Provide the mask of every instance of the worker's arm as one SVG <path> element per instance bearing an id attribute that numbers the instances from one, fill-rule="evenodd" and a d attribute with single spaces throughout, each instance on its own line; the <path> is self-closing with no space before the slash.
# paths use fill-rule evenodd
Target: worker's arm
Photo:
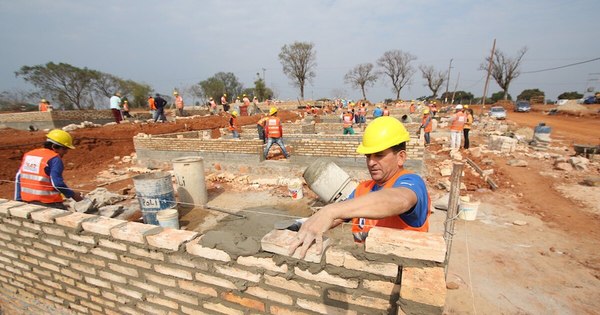
<path id="1" fill-rule="evenodd" d="M 59 157 L 54 157 L 48 161 L 48 165 L 45 170 L 50 177 L 53 187 L 59 191 L 67 198 L 72 198 L 76 201 L 79 201 L 83 199 L 79 192 L 75 192 L 68 187 L 64 181 L 62 176 L 64 169 L 64 165 L 62 161 Z"/>
<path id="2" fill-rule="evenodd" d="M 378 219 L 398 215 L 411 211 L 418 201 L 417 195 L 413 190 L 403 187 L 391 188 L 369 193 L 358 198 L 351 199 L 338 203 L 327 205 L 312 216 L 303 224 L 297 235 L 297 240 L 290 247 L 289 254 L 293 254 L 298 247 L 301 247 L 300 256 L 304 257 L 310 246 L 315 242 L 319 253 L 322 249 L 323 234 L 331 228 L 337 226 L 342 220 L 363 217 L 361 218 Z"/>

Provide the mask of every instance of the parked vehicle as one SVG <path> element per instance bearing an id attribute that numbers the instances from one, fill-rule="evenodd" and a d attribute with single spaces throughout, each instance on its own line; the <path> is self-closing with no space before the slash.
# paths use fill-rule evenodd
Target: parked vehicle
<path id="1" fill-rule="evenodd" d="M 556 103 L 558 106 L 564 105 L 569 101 L 566 99 L 559 99 Z"/>
<path id="2" fill-rule="evenodd" d="M 583 99 L 583 104 L 594 104 L 598 103 L 598 101 L 596 97 L 597 96 L 590 96 Z"/>
<path id="3" fill-rule="evenodd" d="M 531 106 L 529 102 L 527 101 L 517 101 L 517 102 L 515 105 L 514 111 L 517 112 L 530 112 L 531 108 Z"/>
<path id="4" fill-rule="evenodd" d="M 506 111 L 503 107 L 499 106 L 494 106 L 492 107 L 491 108 L 489 114 L 490 117 L 495 118 L 499 120 L 506 119 L 507 115 Z"/>

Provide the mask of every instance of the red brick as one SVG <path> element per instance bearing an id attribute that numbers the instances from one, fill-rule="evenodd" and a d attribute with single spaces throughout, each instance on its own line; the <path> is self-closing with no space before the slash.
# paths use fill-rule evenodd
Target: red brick
<path id="1" fill-rule="evenodd" d="M 327 296 L 329 299 L 339 301 L 345 304 L 351 304 L 359 306 L 366 306 L 372 308 L 383 310 L 387 310 L 391 309 L 391 305 L 389 301 L 385 299 L 368 296 L 363 294 L 358 296 L 354 296 L 351 294 L 330 290 L 327 291 Z"/>
<path id="2" fill-rule="evenodd" d="M 163 294 L 167 297 L 172 298 L 172 299 L 187 303 L 189 304 L 198 305 L 198 298 L 190 295 L 180 293 L 176 291 L 167 289 L 163 289 Z"/>
<path id="3" fill-rule="evenodd" d="M 176 286 L 176 282 L 175 279 L 172 279 L 168 277 L 166 277 L 155 275 L 149 274 L 145 274 L 146 279 L 156 283 L 161 284 L 167 286 L 174 287 Z"/>
<path id="4" fill-rule="evenodd" d="M 359 314 L 355 311 L 343 309 L 327 305 L 317 302 L 307 300 L 298 298 L 296 303 L 299 307 L 315 312 L 322 314 L 348 314 L 346 315 Z"/>
<path id="5" fill-rule="evenodd" d="M 129 252 L 132 254 L 139 256 L 156 260 L 164 261 L 165 260 L 164 255 L 163 253 L 153 250 L 151 250 L 143 248 L 139 248 L 131 246 L 129 246 Z"/>
<path id="6" fill-rule="evenodd" d="M 13 207 L 9 209 L 9 212 L 11 216 L 18 217 L 26 219 L 30 218 L 31 213 L 38 211 L 47 209 L 46 207 L 30 204 L 25 204 L 25 205 L 18 207 Z"/>
<path id="7" fill-rule="evenodd" d="M 199 233 L 190 231 L 171 229 L 165 229 L 158 234 L 146 236 L 146 239 L 149 245 L 159 248 L 168 249 L 168 250 L 177 251 L 181 245 L 188 241 L 189 241 L 196 237 Z"/>
<path id="8" fill-rule="evenodd" d="M 445 303 L 447 290 L 446 287 L 444 267 L 425 267 L 421 268 L 413 267 L 404 267 L 402 273 L 402 277 L 400 289 L 400 297 L 401 299 L 442 308 Z"/>
<path id="9" fill-rule="evenodd" d="M 262 268 L 266 270 L 271 271 L 282 273 L 287 273 L 289 267 L 285 264 L 278 266 L 272 258 L 263 258 L 251 256 L 241 256 L 237 258 L 237 263 L 241 265 L 257 268 Z"/>
<path id="10" fill-rule="evenodd" d="M 277 292 L 273 291 L 266 290 L 260 287 L 256 286 L 257 287 L 250 287 L 244 292 L 257 297 L 263 300 L 269 300 L 284 304 L 291 305 L 293 304 L 293 299 L 291 296 Z"/>
<path id="11" fill-rule="evenodd" d="M 125 284 L 127 281 L 128 280 L 124 277 L 120 275 L 114 274 L 116 273 L 109 272 L 105 270 L 99 270 L 98 272 L 98 276 L 102 277 L 101 278 L 109 280 L 109 281 L 118 283 Z"/>
<path id="12" fill-rule="evenodd" d="M 317 297 L 321 295 L 321 288 L 315 285 L 299 282 L 292 280 L 288 280 L 282 277 L 276 277 L 265 274 L 264 276 L 265 280 L 265 284 L 293 292 Z"/>
<path id="13" fill-rule="evenodd" d="M 131 279 L 128 280 L 128 281 L 130 285 L 137 287 L 145 291 L 151 292 L 154 293 L 160 293 L 160 291 L 159 287 L 144 282 L 138 281 Z"/>
<path id="14" fill-rule="evenodd" d="M 214 267 L 217 272 L 227 276 L 238 278 L 252 282 L 259 282 L 261 278 L 260 274 L 253 273 L 249 271 L 237 268 L 224 265 L 219 265 L 215 264 Z"/>
<path id="15" fill-rule="evenodd" d="M 148 235 L 156 234 L 163 230 L 159 227 L 135 222 L 128 222 L 127 224 L 118 226 L 110 230 L 111 236 L 116 239 L 141 244 L 145 244 L 145 237 Z"/>
<path id="16" fill-rule="evenodd" d="M 224 292 L 220 295 L 224 300 L 241 305 L 245 307 L 257 310 L 263 312 L 265 312 L 265 305 L 263 302 L 253 299 L 242 297 L 231 292 Z"/>
<path id="17" fill-rule="evenodd" d="M 99 241 L 99 245 L 105 247 L 121 251 L 125 251 L 127 250 L 127 246 L 124 244 L 118 242 L 114 242 L 109 240 L 104 239 L 100 239 Z"/>
<path id="18" fill-rule="evenodd" d="M 42 229 L 43 232 L 50 235 L 62 237 L 66 237 L 66 234 L 64 230 L 60 228 L 48 226 L 43 226 Z"/>
<path id="19" fill-rule="evenodd" d="M 186 251 L 191 254 L 197 256 L 213 260 L 224 261 L 222 262 L 227 262 L 231 261 L 231 258 L 227 252 L 217 249 L 210 248 L 201 246 L 200 243 L 202 236 L 193 240 L 186 244 Z"/>
<path id="20" fill-rule="evenodd" d="M 363 279 L 363 288 L 367 290 L 385 295 L 390 295 L 399 293 L 399 288 L 400 286 L 394 283 L 390 282 L 381 281 L 373 280 L 369 280 L 365 279 L 364 281 Z"/>
<path id="21" fill-rule="evenodd" d="M 207 309 L 215 311 L 220 313 L 232 315 L 243 315 L 245 311 L 238 310 L 221 304 L 213 303 L 204 303 L 203 307 Z"/>
<path id="22" fill-rule="evenodd" d="M 273 230 L 262 238 L 261 243 L 262 250 L 285 256 L 289 256 L 289 247 L 297 238 L 297 232 L 286 230 Z M 322 251 L 318 252 L 316 246 L 311 246 L 307 252 L 303 260 L 320 264 L 322 258 L 322 254 L 330 244 L 330 238 L 324 238 L 323 242 Z M 300 248 L 298 248 L 291 257 L 300 259 Z"/>
<path id="23" fill-rule="evenodd" d="M 81 235 L 70 233 L 68 233 L 68 238 L 73 240 L 79 242 L 90 244 L 96 244 L 96 242 L 93 236 L 89 235 Z"/>
<path id="24" fill-rule="evenodd" d="M 440 262 L 444 262 L 446 251 L 446 244 L 443 238 L 442 234 L 434 233 L 426 233 L 414 231 L 393 229 L 380 227 L 375 227 L 370 230 L 369 235 L 365 243 L 365 249 L 367 252 L 387 255 L 392 255 L 403 258 L 417 259 L 422 260 Z"/>
<path id="25" fill-rule="evenodd" d="M 152 264 L 142 260 L 129 257 L 124 255 L 120 255 L 119 258 L 122 262 L 136 266 L 141 268 L 150 269 L 152 266 Z"/>
<path id="26" fill-rule="evenodd" d="M 108 266 L 112 271 L 113 271 L 133 277 L 138 277 L 139 275 L 137 270 L 133 268 L 127 267 L 110 262 L 109 261 Z"/>
<path id="27" fill-rule="evenodd" d="M 391 263 L 383 263 L 366 260 L 357 259 L 349 252 L 332 246 L 326 253 L 326 263 L 329 264 L 348 269 L 356 270 L 364 272 L 386 276 L 395 278 L 398 274 L 398 265 Z"/>
<path id="28" fill-rule="evenodd" d="M 81 227 L 81 223 L 88 220 L 97 217 L 94 215 L 76 212 L 72 212 L 72 213 L 66 216 L 63 216 L 55 218 L 55 221 L 57 225 L 59 225 L 75 229 L 77 229 Z"/>
<path id="29" fill-rule="evenodd" d="M 137 300 L 141 300 L 143 296 L 143 295 L 141 292 L 115 285 L 114 284 L 113 289 L 114 291 L 118 293 L 126 295 L 133 298 Z"/>
<path id="30" fill-rule="evenodd" d="M 95 255 L 109 259 L 114 260 L 118 260 L 117 254 L 113 252 L 104 250 L 104 249 L 97 247 L 92 249 L 91 248 L 90 252 Z"/>
<path id="31" fill-rule="evenodd" d="M 203 295 L 209 295 L 207 296 L 217 297 L 217 291 L 213 288 L 208 286 L 204 286 L 195 282 L 191 281 L 182 280 L 178 280 L 178 286 L 179 288 Z"/>
<path id="32" fill-rule="evenodd" d="M 27 203 L 11 200 L 6 202 L 0 203 L 0 214 L 7 216 L 9 215 L 9 209 L 14 207 L 25 206 L 23 205 L 28 205 Z"/>
<path id="33" fill-rule="evenodd" d="M 290 309 L 275 305 L 271 305 L 269 309 L 270 313 L 274 315 L 308 315 L 310 314 L 306 313 L 299 311 Z"/>
<path id="34" fill-rule="evenodd" d="M 197 280 L 206 283 L 234 290 L 239 288 L 232 282 L 226 279 L 219 277 L 212 276 L 201 273 L 196 273 L 195 275 Z"/>
<path id="35" fill-rule="evenodd" d="M 168 266 L 162 265 L 156 265 L 155 264 L 154 269 L 156 272 L 176 277 L 183 279 L 192 280 L 192 273 L 189 271 L 181 269 L 173 268 Z"/>
<path id="36" fill-rule="evenodd" d="M 148 295 L 146 298 L 147 301 L 153 303 L 166 307 L 173 309 L 178 309 L 180 305 L 176 302 L 169 300 L 163 298 L 155 295 Z"/>
<path id="37" fill-rule="evenodd" d="M 331 275 L 324 270 L 323 270 L 316 274 L 314 274 L 309 271 L 302 270 L 295 266 L 295 274 L 301 277 L 311 281 L 320 282 L 331 284 L 348 288 L 358 288 L 358 281 L 353 279 L 345 279 L 337 276 Z"/>
<path id="38" fill-rule="evenodd" d="M 120 220 L 98 216 L 94 218 L 81 223 L 83 230 L 87 232 L 109 236 L 110 234 L 110 230 L 121 225 L 125 225 L 126 221 Z"/>

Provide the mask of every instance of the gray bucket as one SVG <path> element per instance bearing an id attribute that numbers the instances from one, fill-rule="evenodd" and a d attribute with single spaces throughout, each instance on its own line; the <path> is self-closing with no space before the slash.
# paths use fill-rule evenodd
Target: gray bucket
<path id="1" fill-rule="evenodd" d="M 356 187 L 358 183 L 352 179 L 350 177 L 347 173 L 333 162 L 325 159 L 319 159 L 308 166 L 303 175 L 304 178 L 310 189 L 317 194 L 322 201 L 328 203 L 332 203 L 345 200 L 352 192 Z"/>
<path id="2" fill-rule="evenodd" d="M 133 181 L 136 189 L 136 195 L 139 201 L 142 213 L 144 223 L 148 224 L 159 225 L 159 223 L 156 217 L 157 212 L 167 209 L 175 208 L 176 204 L 175 196 L 170 173 L 166 172 L 158 172 L 156 173 L 151 173 L 138 175 L 133 177 Z"/>

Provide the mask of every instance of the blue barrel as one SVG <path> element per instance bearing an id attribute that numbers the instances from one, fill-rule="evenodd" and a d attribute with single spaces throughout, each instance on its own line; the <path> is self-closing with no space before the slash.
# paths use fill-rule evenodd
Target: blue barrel
<path id="1" fill-rule="evenodd" d="M 136 189 L 136 195 L 139 201 L 142 213 L 144 223 L 147 224 L 160 225 L 156 217 L 157 212 L 168 209 L 174 208 L 176 205 L 175 195 L 171 179 L 171 174 L 167 172 L 158 172 L 156 173 L 151 173 L 138 175 L 133 177 L 133 181 Z"/>

